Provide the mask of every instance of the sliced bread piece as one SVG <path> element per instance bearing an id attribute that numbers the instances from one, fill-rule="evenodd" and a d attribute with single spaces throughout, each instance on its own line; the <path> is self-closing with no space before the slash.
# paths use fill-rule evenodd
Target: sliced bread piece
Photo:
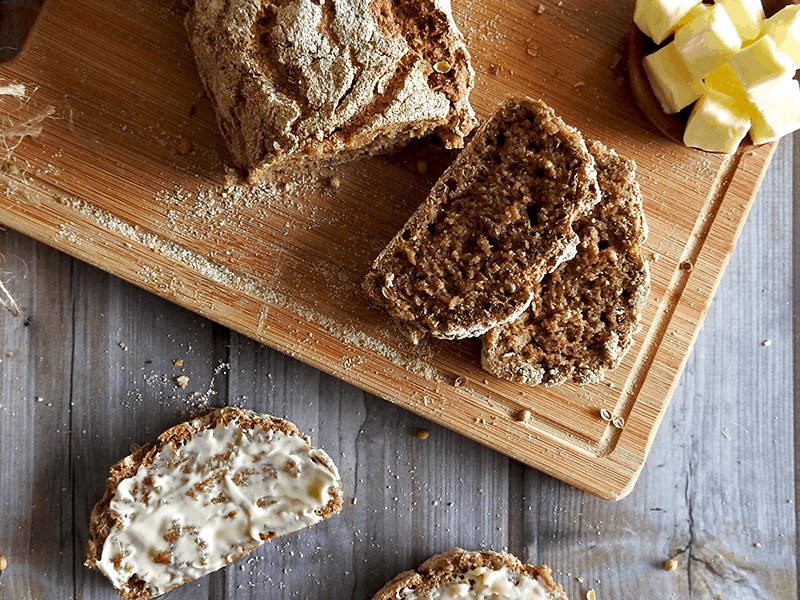
<path id="1" fill-rule="evenodd" d="M 640 328 L 641 315 L 649 290 L 649 269 L 640 247 L 647 235 L 640 191 L 635 178 L 636 165 L 595 140 L 586 144 L 595 157 L 602 200 L 586 215 L 575 221 L 574 228 L 580 239 L 576 256 L 543 278 L 529 308 L 517 320 L 495 327 L 483 337 L 482 360 L 484 368 L 501 378 L 532 384 L 557 385 L 569 380 L 581 384 L 599 382 L 607 370 L 616 368 L 633 343 L 633 336 Z"/>
<path id="2" fill-rule="evenodd" d="M 453 19 L 449 0 L 243 0 L 239 1 L 195 0 L 186 22 L 199 73 L 213 103 L 222 133 L 237 166 L 248 170 L 253 181 L 281 174 L 296 174 L 306 169 L 392 149 L 416 137 L 438 132 L 447 147 L 462 147 L 464 138 L 477 123 L 468 98 L 475 81 L 465 42 Z"/>
<path id="3" fill-rule="evenodd" d="M 504 322 L 517 318 L 527 307 L 541 277 L 574 254 L 578 238 L 570 226 L 577 216 L 586 212 L 600 199 L 593 159 L 578 130 L 565 124 L 544 102 L 522 99 L 505 101 L 483 125 L 435 185 L 430 194 L 374 262 L 363 283 L 366 292 L 398 320 L 440 338 L 454 339 L 478 336 Z"/>
<path id="4" fill-rule="evenodd" d="M 550 567 L 544 566 L 533 566 L 524 564 L 510 553 L 489 551 L 468 552 L 458 547 L 447 552 L 431 557 L 416 570 L 403 572 L 390 581 L 371 600 L 555 600 L 568 600 L 563 588 L 552 579 Z"/>
<path id="5" fill-rule="evenodd" d="M 210 573 L 239 558 L 275 536 L 286 535 L 338 513 L 342 505 L 341 482 L 335 465 L 324 451 L 312 448 L 308 439 L 287 421 L 237 408 L 219 408 L 165 431 L 156 444 L 144 446 L 112 466 L 104 498 L 92 509 L 86 565 L 103 573 L 126 600 L 147 600 Z"/>

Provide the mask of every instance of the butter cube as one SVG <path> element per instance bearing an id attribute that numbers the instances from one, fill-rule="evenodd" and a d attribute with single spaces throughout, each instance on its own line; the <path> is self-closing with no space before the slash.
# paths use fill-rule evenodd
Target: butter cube
<path id="1" fill-rule="evenodd" d="M 696 100 L 702 93 L 704 88 L 701 82 L 693 80 L 677 51 L 674 42 L 671 42 L 643 59 L 643 65 L 651 88 L 665 113 L 670 114 L 676 113 Z"/>
<path id="2" fill-rule="evenodd" d="M 695 104 L 689 117 L 684 133 L 684 143 L 688 146 L 711 152 L 731 154 L 736 150 L 750 128 L 750 118 L 747 112 L 741 105 L 731 98 L 722 94 L 711 91 L 701 97 Z"/>
<path id="3" fill-rule="evenodd" d="M 729 57 L 741 49 L 741 40 L 730 17 L 721 4 L 715 4 L 708 10 L 700 11 L 697 17 L 686 23 L 675 33 L 675 40 L 676 48 L 693 79 L 699 80 L 722 65 Z"/>
<path id="4" fill-rule="evenodd" d="M 730 57 L 729 61 L 746 90 L 748 99 L 752 101 L 768 94 L 780 85 L 784 79 L 792 79 L 796 70 L 794 62 L 785 53 L 779 52 L 773 40 L 765 34 L 755 42 Z"/>
<path id="5" fill-rule="evenodd" d="M 667 37 L 673 33 L 677 24 L 694 6 L 700 4 L 702 0 L 637 0 L 634 11 L 634 21 L 641 31 L 651 38 L 657 44 L 661 44 Z"/>
<path id="6" fill-rule="evenodd" d="M 751 112 L 752 126 L 750 132 L 751 139 L 756 145 L 774 141 L 787 134 L 800 129 L 800 82 L 793 79 L 787 79 L 776 89 L 770 94 L 753 103 Z"/>
<path id="7" fill-rule="evenodd" d="M 778 50 L 788 55 L 794 61 L 796 69 L 800 67 L 800 5 L 791 5 L 784 8 L 768 19 L 763 24 L 762 29 L 763 33 L 773 39 Z"/>
<path id="8" fill-rule="evenodd" d="M 762 23 L 765 18 L 764 10 L 762 5 L 761 0 L 715 0 L 715 2 L 721 4 L 726 10 L 737 30 L 742 41 L 748 41 L 757 38 L 761 32 Z"/>
<path id="9" fill-rule="evenodd" d="M 733 67 L 729 61 L 707 75 L 703 80 L 706 87 L 733 98 L 738 103 L 744 104 L 748 102 L 747 91 L 742 83 L 739 79 Z"/>
<path id="10" fill-rule="evenodd" d="M 692 8 L 678 23 L 675 27 L 675 31 L 677 31 L 681 28 L 687 23 L 691 21 L 700 17 L 703 12 L 710 10 L 712 5 L 706 4 L 701 3 Z"/>

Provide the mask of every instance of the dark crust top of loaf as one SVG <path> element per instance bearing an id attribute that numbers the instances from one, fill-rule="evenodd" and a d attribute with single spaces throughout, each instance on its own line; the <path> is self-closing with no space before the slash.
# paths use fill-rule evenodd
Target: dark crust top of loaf
<path id="1" fill-rule="evenodd" d="M 238 420 L 242 428 L 248 430 L 259 427 L 266 431 L 278 431 L 290 436 L 298 436 L 311 449 L 310 439 L 299 431 L 293 423 L 285 420 L 232 407 L 213 408 L 191 420 L 174 426 L 159 435 L 157 443 L 143 445 L 111 467 L 103 498 L 96 504 L 91 513 L 89 527 L 90 538 L 87 544 L 85 566 L 95 569 L 102 556 L 104 543 L 116 522 L 116 516 L 109 508 L 116 489 L 122 481 L 135 475 L 140 466 L 151 464 L 155 456 L 168 444 L 181 445 L 190 439 L 194 433 Z M 146 582 L 132 577 L 125 588 L 116 590 L 126 600 L 146 600 L 155 596 Z M 342 509 L 342 491 L 340 486 L 334 490 L 334 496 L 328 504 L 316 514 L 325 520 Z M 334 472 L 336 467 L 331 463 L 323 463 Z"/>
<path id="2" fill-rule="evenodd" d="M 372 600 L 402 600 L 405 596 L 402 590 L 409 589 L 416 593 L 425 593 L 433 590 L 456 579 L 459 575 L 481 566 L 496 569 L 506 567 L 512 571 L 524 574 L 532 578 L 541 577 L 547 586 L 558 593 L 560 600 L 569 600 L 562 587 L 552 579 L 552 570 L 547 566 L 536 566 L 526 565 L 513 555 L 504 552 L 484 551 L 469 552 L 460 548 L 454 548 L 447 552 L 433 556 L 427 560 L 415 570 L 406 571 L 398 575 L 390 581 L 373 596 Z"/>
<path id="3" fill-rule="evenodd" d="M 530 384 L 557 385 L 569 380 L 581 384 L 599 382 L 607 370 L 616 368 L 633 343 L 633 336 L 640 328 L 641 313 L 649 290 L 649 268 L 640 248 L 647 234 L 639 187 L 635 179 L 635 164 L 595 140 L 586 143 L 596 159 L 602 200 L 586 215 L 576 220 L 574 228 L 581 241 L 576 256 L 542 279 L 529 309 L 516 320 L 497 327 L 484 336 L 482 356 L 483 367 L 501 377 Z"/>
<path id="4" fill-rule="evenodd" d="M 571 225 L 575 217 L 588 211 L 600 199 L 593 159 L 577 129 L 569 127 L 544 102 L 527 99 L 507 99 L 479 129 L 458 157 L 437 182 L 428 197 L 376 259 L 362 284 L 368 295 L 397 319 L 444 339 L 480 336 L 491 328 L 518 317 L 529 304 L 539 280 L 562 261 L 574 254 L 577 239 Z"/>
<path id="5" fill-rule="evenodd" d="M 422 135 L 438 133 L 447 147 L 462 147 L 464 138 L 477 124 L 468 98 L 474 84 L 474 73 L 464 39 L 454 22 L 448 4 L 438 0 L 354 0 L 352 14 L 343 17 L 374 25 L 385 39 L 382 44 L 363 36 L 372 35 L 356 25 L 337 22 L 337 9 L 333 0 L 320 5 L 319 21 L 304 9 L 294 11 L 295 22 L 288 25 L 284 16 L 291 0 L 244 0 L 234 7 L 231 0 L 196 0 L 185 21 L 199 73 L 214 107 L 220 128 L 236 166 L 249 171 L 251 181 L 300 172 L 306 168 L 341 162 L 366 154 L 386 152 Z M 323 44 L 313 50 L 296 47 L 288 31 L 294 27 L 319 35 Z"/>

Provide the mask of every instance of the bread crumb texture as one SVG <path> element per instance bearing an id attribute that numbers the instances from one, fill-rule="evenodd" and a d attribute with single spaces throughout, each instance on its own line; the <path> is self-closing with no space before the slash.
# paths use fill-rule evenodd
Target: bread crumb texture
<path id="1" fill-rule="evenodd" d="M 468 98 L 475 81 L 469 54 L 446 0 L 264 0 L 196 0 L 187 18 L 187 28 L 201 78 L 214 105 L 221 130 L 237 166 L 249 170 L 251 181 L 266 178 L 278 173 L 296 173 L 307 167 L 347 160 L 357 156 L 388 151 L 414 138 L 436 132 L 448 147 L 459 147 L 477 122 Z"/>
<path id="2" fill-rule="evenodd" d="M 485 368 L 500 377 L 531 384 L 555 385 L 570 381 L 581 384 L 599 382 L 607 370 L 616 368 L 633 343 L 633 336 L 640 328 L 641 315 L 649 290 L 649 268 L 640 248 L 648 233 L 639 188 L 635 178 L 635 164 L 598 142 L 590 141 L 587 146 L 595 157 L 602 200 L 576 220 L 573 227 L 579 239 L 576 256 L 545 276 L 539 283 L 530 305 L 520 318 L 492 329 L 483 339 L 482 361 Z"/>
<path id="3" fill-rule="evenodd" d="M 532 385 L 583 384 L 601 381 L 606 371 L 617 367 L 634 342 L 649 291 L 649 267 L 640 248 L 648 235 L 634 163 L 597 141 L 584 139 L 578 130 L 567 125 L 542 101 L 522 99 L 505 101 L 478 130 L 472 140 L 435 185 L 430 195 L 374 262 L 363 283 L 366 293 L 401 323 L 416 329 L 418 339 L 426 334 L 447 339 L 483 336 L 481 366 L 498 377 Z"/>
<path id="4" fill-rule="evenodd" d="M 518 317 L 530 304 L 543 275 L 574 255 L 578 239 L 570 224 L 600 199 L 594 160 L 579 132 L 566 124 L 540 100 L 507 100 L 479 129 L 472 140 L 434 186 L 430 195 L 374 262 L 363 284 L 368 294 L 396 318 L 434 336 L 449 339 L 480 336 L 492 328 Z"/>
<path id="5" fill-rule="evenodd" d="M 335 465 L 322 450 L 314 449 L 292 423 L 243 409 L 224 408 L 211 410 L 197 418 L 165 431 L 156 444 L 144 445 L 112 467 L 105 495 L 92 511 L 86 565 L 103 573 L 126 600 L 146 600 L 210 573 L 239 558 L 274 537 L 288 534 L 336 514 L 342 507 L 341 482 Z"/>

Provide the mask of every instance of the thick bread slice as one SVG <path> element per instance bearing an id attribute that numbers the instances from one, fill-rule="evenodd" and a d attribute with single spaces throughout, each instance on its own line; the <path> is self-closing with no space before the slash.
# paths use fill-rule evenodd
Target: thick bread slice
<path id="1" fill-rule="evenodd" d="M 449 0 L 195 0 L 186 22 L 199 73 L 213 104 L 224 137 L 237 166 L 249 170 L 251 180 L 301 172 L 305 168 L 347 160 L 363 154 L 388 151 L 410 140 L 433 132 L 438 133 L 447 147 L 462 147 L 464 138 L 477 124 L 468 98 L 475 81 L 465 42 L 453 19 Z"/>
<path id="2" fill-rule="evenodd" d="M 275 536 L 285 535 L 334 515 L 342 506 L 341 482 L 335 465 L 323 451 L 312 448 L 308 439 L 287 421 L 237 408 L 219 408 L 165 431 L 155 445 L 146 445 L 112 466 L 104 498 L 92 509 L 86 566 L 103 572 L 125 600 L 146 600 L 210 573 L 239 558 Z"/>
<path id="3" fill-rule="evenodd" d="M 491 551 L 468 552 L 458 547 L 447 552 L 431 557 L 416 570 L 403 572 L 390 581 L 371 600 L 565 600 L 569 600 L 563 588 L 552 579 L 550 567 L 544 566 L 533 566 L 524 564 L 511 554 Z"/>
<path id="4" fill-rule="evenodd" d="M 530 306 L 517 320 L 501 325 L 487 333 L 483 338 L 482 361 L 484 368 L 501 377 L 530 384 L 557 385 L 569 380 L 581 384 L 599 382 L 607 370 L 616 368 L 633 343 L 633 336 L 640 328 L 641 315 L 649 290 L 649 269 L 640 247 L 648 235 L 639 187 L 635 179 L 635 164 L 595 140 L 586 143 L 595 157 L 602 199 L 589 214 L 576 220 L 574 228 L 580 239 L 577 255 L 542 280 Z"/>
<path id="5" fill-rule="evenodd" d="M 435 185 L 430 194 L 374 262 L 364 281 L 364 290 L 398 320 L 440 338 L 451 339 L 479 336 L 500 324 L 515 319 L 527 308 L 542 276 L 573 255 L 578 240 L 571 223 L 600 200 L 594 162 L 578 130 L 565 124 L 544 102 L 524 99 L 505 101 L 483 125 Z"/>

